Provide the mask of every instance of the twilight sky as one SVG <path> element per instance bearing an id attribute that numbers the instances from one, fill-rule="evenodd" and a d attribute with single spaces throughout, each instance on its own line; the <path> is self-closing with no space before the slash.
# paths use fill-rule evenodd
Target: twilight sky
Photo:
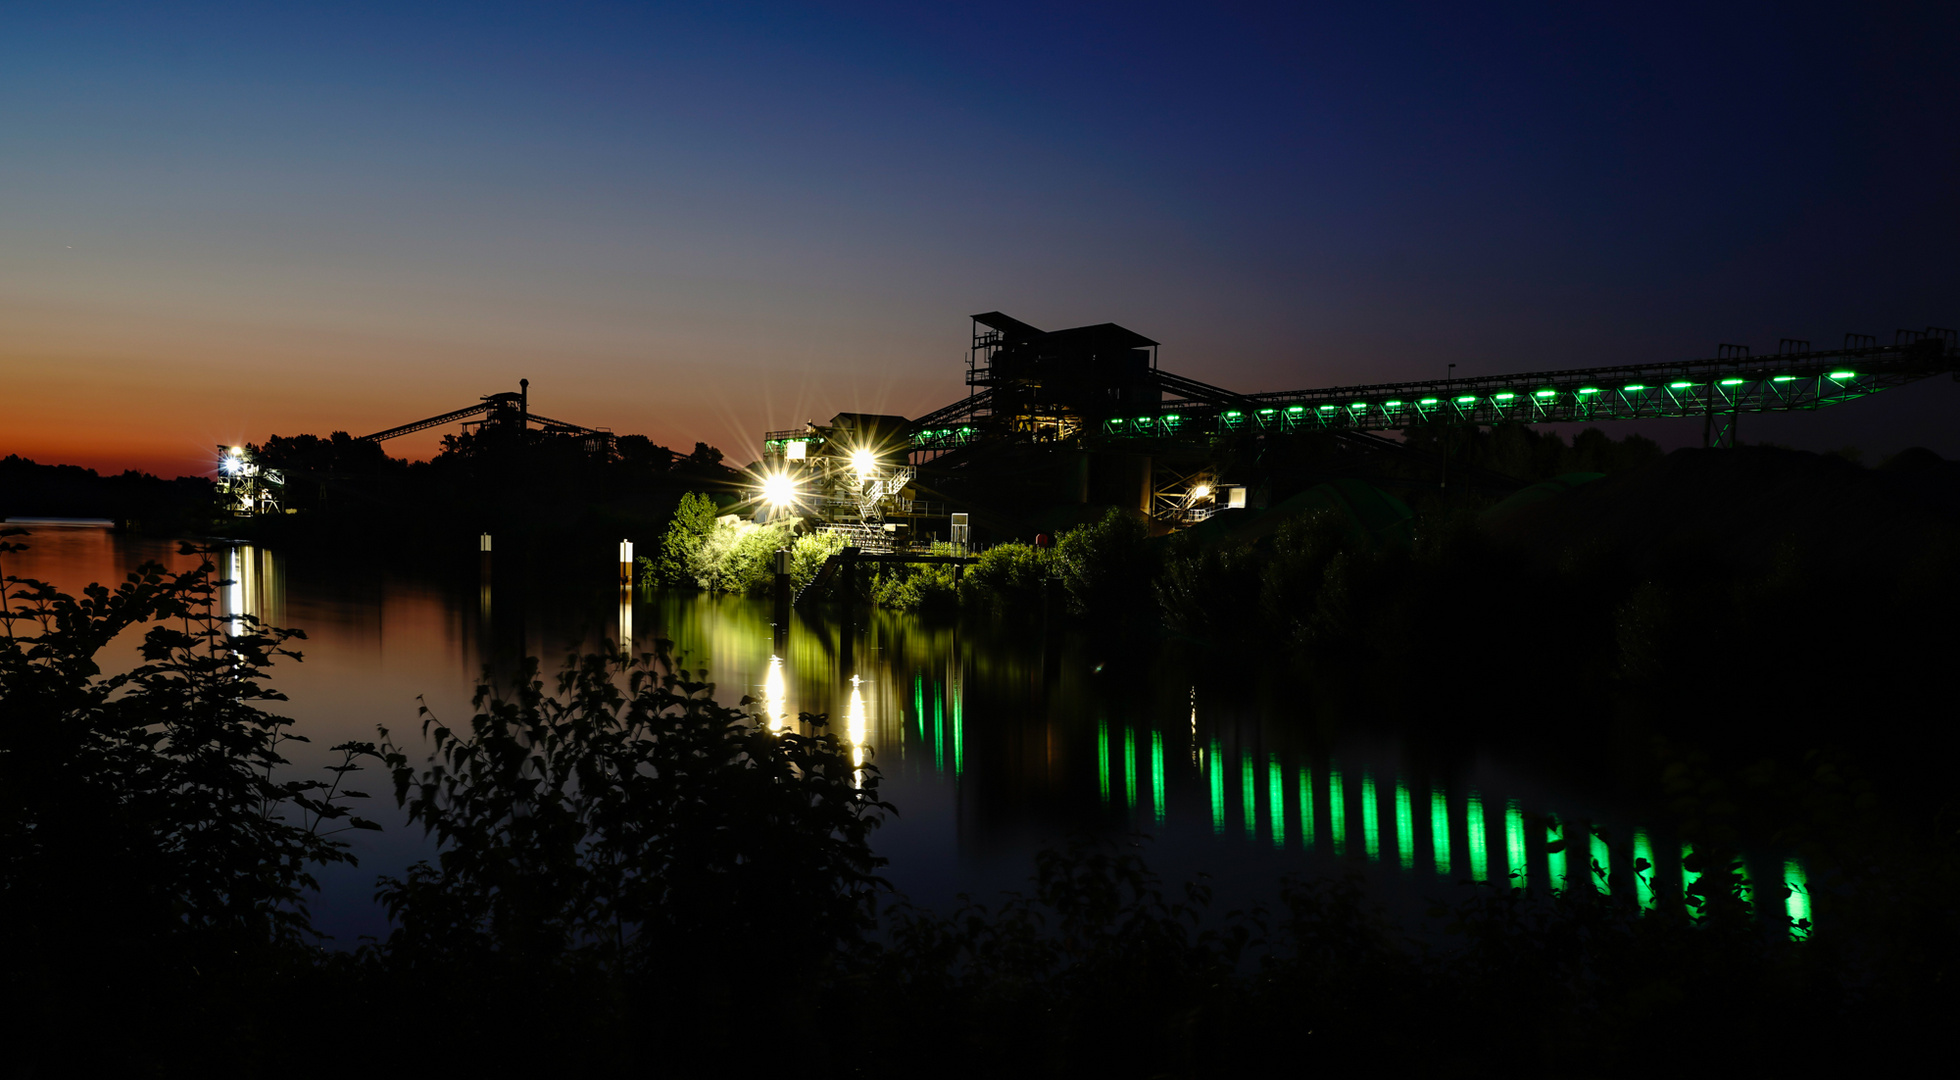
<path id="1" fill-rule="evenodd" d="M 1773 351 L 1778 339 L 1960 325 L 1960 5 L 1628 4 L 710 4 L 96 4 L 0 2 L 0 453 L 168 475 L 208 471 L 212 444 L 342 428 L 359 434 L 456 408 L 529 377 L 538 412 L 678 446 L 705 439 L 746 462 L 764 431 L 848 409 L 918 414 L 960 397 L 968 314 L 996 308 L 1046 328 L 1115 320 L 1161 341 L 1164 368 L 1245 391 L 1487 373 L 1706 356 L 1722 341 Z M 1816 414 L 1744 420 L 1743 436 L 1820 449 L 1857 443 L 1868 461 L 1914 443 L 1960 458 L 1960 386 L 1943 378 Z M 440 431 L 389 442 L 391 454 L 427 457 Z M 1699 442 L 1699 423 L 1643 429 L 1675 446 Z"/>

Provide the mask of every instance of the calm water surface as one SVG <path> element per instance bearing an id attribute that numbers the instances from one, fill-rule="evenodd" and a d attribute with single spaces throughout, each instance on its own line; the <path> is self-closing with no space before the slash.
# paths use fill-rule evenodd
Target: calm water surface
<path id="1" fill-rule="evenodd" d="M 962 891 L 987 896 L 1024 883 L 1035 849 L 1071 834 L 1150 835 L 1149 861 L 1171 881 L 1202 871 L 1213 878 L 1222 908 L 1269 897 L 1283 872 L 1364 873 L 1391 907 L 1409 907 L 1479 882 L 1586 883 L 1592 863 L 1610 868 L 1609 886 L 1650 905 L 1681 902 L 1680 845 L 1650 808 L 1612 793 L 1611 773 L 1501 749 L 1409 737 L 1360 715 L 1335 726 L 1311 718 L 1305 689 L 1251 660 L 1231 669 L 1196 665 L 1173 645 L 1147 655 L 1109 653 L 1078 639 L 1043 643 L 1039 628 L 948 622 L 860 609 L 847 648 L 837 608 L 801 614 L 781 652 L 774 648 L 767 602 L 681 592 L 483 584 L 471 565 L 452 575 L 350 568 L 329 558 L 240 546 L 221 550 L 226 608 L 306 631 L 302 662 L 276 665 L 271 682 L 290 697 L 283 709 L 312 742 L 292 752 L 297 770 L 319 770 L 336 742 L 375 739 L 377 724 L 412 739 L 421 702 L 446 721 L 465 722 L 485 662 L 530 653 L 551 669 L 571 650 L 629 637 L 642 652 L 664 636 L 713 681 L 724 704 L 751 695 L 763 719 L 822 711 L 883 774 L 883 796 L 900 810 L 874 837 L 896 888 L 942 910 Z M 351 833 L 361 865 L 326 872 L 315 923 L 342 944 L 386 929 L 371 898 L 375 874 L 394 873 L 433 850 L 393 807 L 390 784 L 370 770 L 358 786 L 376 796 L 364 813 L 390 826 L 384 833 Z M 184 570 L 197 562 L 170 542 L 124 537 L 99 529 L 39 529 L 3 569 L 75 592 L 91 581 L 114 582 L 146 559 Z M 117 642 L 103 667 L 134 658 L 134 633 Z M 1759 871 L 1799 880 L 1802 868 L 1775 862 Z M 1567 852 L 1545 850 L 1563 827 L 1575 836 Z M 1656 866 L 1649 874 L 1629 873 L 1636 857 Z M 1607 839 L 1586 836 L 1584 821 L 1605 827 Z"/>

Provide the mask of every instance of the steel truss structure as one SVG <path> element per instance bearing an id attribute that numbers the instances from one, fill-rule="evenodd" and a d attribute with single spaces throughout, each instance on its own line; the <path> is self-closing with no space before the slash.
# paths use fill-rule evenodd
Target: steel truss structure
<path id="1" fill-rule="evenodd" d="M 478 404 L 359 437 L 358 441 L 380 442 L 427 429 L 481 417 L 480 424 L 522 429 L 535 425 L 546 434 L 585 436 L 587 449 L 596 452 L 607 450 L 613 437 L 610 429 L 586 427 L 545 417 L 530 410 L 528 404 L 528 379 L 522 379 L 519 393 L 507 392 L 484 396 Z"/>
<path id="2" fill-rule="evenodd" d="M 1960 374 L 1960 334 L 1933 326 L 1924 331 L 1900 331 L 1891 345 L 1878 345 L 1869 335 L 1847 335 L 1846 348 L 1813 351 L 1807 342 L 1785 340 L 1779 354 L 1751 357 L 1744 346 L 1724 346 L 1716 358 L 1423 381 L 1239 394 L 1154 368 L 1148 376 L 1162 393 L 1155 406 L 1101 418 L 1088 441 L 1103 443 L 1207 443 L 1242 433 L 1332 432 L 1356 435 L 1431 424 L 1576 423 L 1665 418 L 1703 419 L 1710 444 L 1733 445 L 1737 421 L 1742 413 L 1809 411 L 1863 397 L 1939 374 Z M 1001 429 L 989 389 L 912 422 L 911 450 L 926 460 L 984 440 L 1023 433 Z M 1079 426 L 1069 434 L 1091 435 Z"/>
<path id="3" fill-rule="evenodd" d="M 281 513 L 285 479 L 281 471 L 260 466 L 251 450 L 241 446 L 227 447 L 219 445 L 220 456 L 216 486 L 224 510 L 237 517 Z"/>
<path id="4" fill-rule="evenodd" d="M 916 467 L 906 461 L 902 432 L 907 422 L 900 417 L 845 413 L 836 416 L 829 425 L 808 424 L 805 428 L 770 432 L 764 437 L 763 478 L 780 477 L 789 484 L 795 510 L 814 514 L 820 531 L 841 534 L 850 546 L 870 552 L 891 552 L 896 544 L 912 542 L 912 527 L 931 509 L 915 497 Z M 766 498 L 766 483 L 758 486 L 758 498 Z"/>

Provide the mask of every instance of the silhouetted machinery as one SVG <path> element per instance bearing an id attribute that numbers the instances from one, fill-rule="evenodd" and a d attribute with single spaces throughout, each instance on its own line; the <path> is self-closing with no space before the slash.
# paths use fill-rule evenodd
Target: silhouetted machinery
<path id="1" fill-rule="evenodd" d="M 241 517 L 281 513 L 285 479 L 282 471 L 261 467 L 250 447 L 225 445 L 218 448 L 220 456 L 216 486 L 223 511 Z"/>
<path id="2" fill-rule="evenodd" d="M 815 516 L 819 530 L 843 535 L 847 544 L 869 552 L 886 552 L 912 541 L 920 520 L 944 515 L 944 508 L 922 501 L 913 485 L 917 469 L 909 462 L 910 442 L 905 433 L 911 422 L 901 416 L 840 412 L 827 424 L 808 423 L 804 428 L 770 432 L 765 436 L 763 470 L 756 493 L 769 516 L 788 514 Z"/>
<path id="3" fill-rule="evenodd" d="M 504 392 L 483 397 L 478 404 L 360 437 L 362 441 L 380 442 L 422 430 L 462 422 L 466 428 L 473 422 L 479 429 L 502 430 L 522 432 L 535 427 L 544 433 L 585 436 L 587 449 L 597 453 L 610 450 L 613 435 L 610 429 L 586 427 L 545 417 L 530 410 L 528 403 L 528 379 L 520 379 L 520 392 Z"/>
<path id="4" fill-rule="evenodd" d="M 1741 414 L 1816 410 L 1960 368 L 1960 335 L 1951 329 L 1901 330 L 1884 346 L 1872 335 L 1847 334 L 1840 348 L 1814 349 L 1808 341 L 1784 338 L 1773 355 L 1753 355 L 1746 345 L 1722 345 L 1715 358 L 1245 394 L 1165 371 L 1158 366 L 1158 342 L 1111 322 L 1048 332 L 996 311 L 973 316 L 965 398 L 914 420 L 880 416 L 879 454 L 946 474 L 1020 476 L 1022 484 L 1045 486 L 1044 500 L 1128 504 L 1163 520 L 1187 521 L 1203 517 L 1228 490 L 1210 466 L 1210 452 L 1223 442 L 1248 443 L 1310 433 L 1365 454 L 1407 453 L 1403 443 L 1379 433 L 1440 425 L 1571 423 L 1668 418 L 1701 419 L 1710 446 L 1733 446 Z M 794 461 L 786 449 L 799 438 L 817 459 L 839 456 L 828 449 L 838 422 L 828 427 L 769 434 L 762 484 L 783 485 Z M 825 494 L 820 502 L 828 521 L 874 524 L 877 516 L 854 509 L 856 498 Z M 847 471 L 842 486 L 826 478 L 825 492 L 843 492 L 855 481 Z"/>

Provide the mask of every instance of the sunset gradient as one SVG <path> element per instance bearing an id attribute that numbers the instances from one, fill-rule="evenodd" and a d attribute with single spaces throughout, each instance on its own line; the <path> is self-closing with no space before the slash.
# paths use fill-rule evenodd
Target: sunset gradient
<path id="1" fill-rule="evenodd" d="M 1781 5 L 1288 5 L 632 4 L 105 4 L 11 5 L 0 41 L 0 454 L 169 475 L 210 471 L 212 446 L 300 432 L 369 432 L 466 405 L 530 378 L 533 409 L 563 420 L 754 457 L 762 431 L 848 410 L 916 415 L 961 396 L 968 314 L 998 309 L 1045 328 L 1114 320 L 1160 340 L 1165 368 L 1245 391 L 1472 374 L 1711 355 L 1719 342 L 1817 341 L 1960 321 L 1956 8 Z M 1743 437 L 1880 454 L 1917 443 L 1959 457 L 1960 388 L 1941 379 L 1812 416 L 1761 418 Z M 430 456 L 439 429 L 388 443 L 395 455 Z"/>

